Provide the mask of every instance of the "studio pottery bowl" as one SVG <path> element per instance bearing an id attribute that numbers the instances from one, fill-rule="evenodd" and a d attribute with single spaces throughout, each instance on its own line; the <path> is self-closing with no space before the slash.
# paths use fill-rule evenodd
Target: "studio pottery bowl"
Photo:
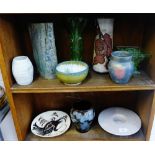
<path id="1" fill-rule="evenodd" d="M 63 62 L 58 64 L 56 68 L 56 75 L 58 79 L 62 82 L 67 85 L 77 85 L 81 84 L 81 83 L 86 77 L 88 73 L 88 71 L 89 69 L 87 64 L 81 61 L 65 61 Z"/>

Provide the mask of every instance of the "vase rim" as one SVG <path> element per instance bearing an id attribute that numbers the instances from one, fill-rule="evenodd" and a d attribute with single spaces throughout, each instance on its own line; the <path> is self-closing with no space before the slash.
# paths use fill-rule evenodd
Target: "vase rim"
<path id="1" fill-rule="evenodd" d="M 127 46 L 119 45 L 121 46 L 116 46 L 116 48 L 136 48 L 140 49 L 140 47 L 135 45 L 131 46 L 133 45 L 128 45 L 130 46 L 126 45 Z"/>
<path id="2" fill-rule="evenodd" d="M 73 60 L 69 61 L 64 61 L 60 63 L 56 66 L 56 71 L 62 74 L 68 75 L 72 75 L 75 74 L 73 75 L 79 74 L 86 71 L 86 69 L 87 71 L 89 67 L 88 67 L 87 63 L 86 63 L 82 61 L 76 61 Z M 62 66 L 63 66 L 66 65 L 67 67 L 67 64 L 69 68 L 69 65 L 82 65 L 83 67 L 80 71 L 74 72 L 65 72 L 60 70 L 59 68 Z"/>
<path id="3" fill-rule="evenodd" d="M 102 18 L 97 18 L 97 20 L 103 21 L 101 20 L 106 21 L 104 20 L 111 22 L 115 21 L 114 20 L 113 18 L 104 18 L 100 17 Z"/>
<path id="4" fill-rule="evenodd" d="M 14 57 L 13 61 L 24 61 L 28 59 L 30 59 L 26 56 L 17 56 L 15 57 Z"/>
<path id="5" fill-rule="evenodd" d="M 53 22 L 33 22 L 35 23 L 30 23 L 30 25 L 34 25 L 45 24 L 53 24 Z"/>
<path id="6" fill-rule="evenodd" d="M 111 55 L 112 57 L 113 58 L 119 60 L 127 60 L 125 61 L 130 60 L 132 59 L 132 54 L 127 51 L 113 51 Z"/>
<path id="7" fill-rule="evenodd" d="M 78 101 L 74 103 L 73 104 L 72 108 L 79 111 L 87 111 L 91 109 L 93 109 L 92 105 L 89 101 L 83 100 L 79 100 L 81 101 Z"/>

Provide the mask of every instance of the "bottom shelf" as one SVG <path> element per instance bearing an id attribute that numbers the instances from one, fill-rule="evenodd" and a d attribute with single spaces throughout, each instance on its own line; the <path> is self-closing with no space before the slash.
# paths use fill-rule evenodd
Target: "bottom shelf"
<path id="1" fill-rule="evenodd" d="M 26 139 L 26 141 L 92 141 L 92 140 L 96 141 L 100 140 L 105 141 L 145 141 L 145 137 L 142 131 L 143 130 L 141 130 L 135 134 L 134 135 L 122 137 L 123 136 L 115 136 L 106 132 L 107 131 L 102 130 L 100 126 L 98 125 L 93 126 L 88 132 L 84 133 L 80 133 L 77 131 L 76 130 L 74 126 L 72 125 L 68 131 L 62 135 L 58 136 L 59 137 L 45 138 L 39 137 L 31 133 L 29 133 Z"/>

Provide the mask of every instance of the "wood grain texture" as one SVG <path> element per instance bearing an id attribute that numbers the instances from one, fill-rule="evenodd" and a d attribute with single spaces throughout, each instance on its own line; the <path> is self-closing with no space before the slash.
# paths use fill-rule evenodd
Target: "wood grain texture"
<path id="1" fill-rule="evenodd" d="M 6 21 L 4 18 L 0 18 L 0 40 L 3 56 L 7 74 L 7 77 L 9 81 L 10 87 L 14 81 L 12 74 L 12 66 L 11 68 L 12 61 L 14 57 L 22 54 L 21 45 L 19 44 L 20 42 L 19 43 L 19 38 L 17 30 L 14 24 L 7 19 Z"/>
<path id="2" fill-rule="evenodd" d="M 14 102 L 10 88 L 12 84 L 13 82 L 14 84 L 14 80 L 12 76 L 11 66 L 12 60 L 14 57 L 21 54 L 21 45 L 19 44 L 19 40 L 17 30 L 14 24 L 7 18 L 0 18 L 0 66 L 2 71 L 3 81 L 4 79 L 4 84 L 6 88 L 6 93 L 9 103 L 13 118 L 18 138 L 21 140 L 23 139 L 22 134 L 22 132 L 19 123 L 19 119 L 17 115 L 16 106 L 15 108 Z"/>
<path id="3" fill-rule="evenodd" d="M 114 18 L 114 47 L 119 46 L 137 46 L 141 47 L 142 46 L 143 36 L 144 29 L 145 25 L 145 21 L 146 19 L 145 15 L 131 14 L 120 14 Z"/>
<path id="4" fill-rule="evenodd" d="M 61 135 L 57 137 L 49 138 L 45 138 L 39 137 L 31 133 L 28 134 L 25 140 L 28 141 L 93 141 L 91 140 L 100 141 L 133 141 L 144 141 L 145 139 L 144 135 L 143 134 L 142 130 L 141 130 L 137 133 L 131 136 L 121 137 L 123 136 L 117 136 L 110 134 L 105 131 L 97 124 L 95 124 L 88 132 L 84 133 L 80 133 L 77 131 L 76 130 L 73 125 L 71 127 L 67 132 L 62 135 Z"/>
<path id="5" fill-rule="evenodd" d="M 77 86 L 67 86 L 62 83 L 57 79 L 51 80 L 46 80 L 40 77 L 34 80 L 34 81 L 31 85 L 25 86 L 20 86 L 16 84 L 13 85 L 11 89 L 13 93 L 37 93 L 60 92 L 83 92 L 102 91 L 117 91 L 140 90 L 151 90 L 155 89 L 155 83 L 144 73 L 140 74 L 142 75 L 135 76 L 128 82 L 130 83 L 119 85 L 121 84 L 115 84 L 110 78 L 108 74 L 99 74 L 92 72 L 90 72 L 90 74 L 88 77 L 81 85 Z"/>
<path id="6" fill-rule="evenodd" d="M 16 114 L 19 121 L 19 124 L 21 132 L 21 136 L 20 140 L 24 140 L 28 132 L 31 122 L 31 121 L 33 117 L 34 109 L 33 98 L 32 94 L 14 94 L 13 97 L 14 102 L 16 110 Z"/>
<path id="7" fill-rule="evenodd" d="M 16 108 L 15 107 L 14 102 L 10 88 L 10 84 L 8 76 L 6 67 L 3 54 L 3 51 L 1 47 L 1 43 L 0 45 L 0 66 L 2 73 L 4 85 L 5 85 L 5 89 L 6 93 L 10 108 L 14 122 L 15 127 L 17 135 L 19 140 L 22 140 L 22 134 L 19 124 L 19 120 L 17 116 Z"/>
<path id="8" fill-rule="evenodd" d="M 150 115 L 148 125 L 146 136 L 146 140 L 150 140 L 151 132 L 153 124 L 155 113 L 155 92 L 153 92 L 153 99 L 150 111 Z"/>
<path id="9" fill-rule="evenodd" d="M 146 140 L 149 140 L 150 135 L 151 131 L 150 130 L 153 123 L 152 119 L 153 119 L 154 107 L 153 99 L 154 97 L 154 91 L 142 91 L 138 94 L 137 99 L 136 110 L 140 117 L 142 122 L 142 128 L 143 132 L 146 137 Z"/>
<path id="10" fill-rule="evenodd" d="M 151 55 L 150 59 L 148 61 L 144 61 L 143 64 L 143 69 L 145 69 L 148 74 L 152 79 L 153 80 L 155 81 L 155 54 L 154 55 L 155 51 L 155 21 L 153 20 L 154 16 L 153 13 L 151 16 L 150 14 L 147 18 L 147 22 L 145 24 L 145 29 L 143 37 L 143 43 L 142 45 L 143 49 Z"/>
<path id="11" fill-rule="evenodd" d="M 86 100 L 90 102 L 95 109 L 96 113 L 96 117 L 98 116 L 99 112 L 106 108 L 114 106 L 120 106 L 125 107 L 130 109 L 135 110 L 136 103 L 136 99 L 139 92 L 133 91 L 121 91 L 117 92 L 113 91 L 114 92 L 109 91 L 111 92 L 91 92 L 71 93 L 49 93 L 33 94 L 33 103 L 35 107 L 35 115 L 37 115 L 45 111 L 52 110 L 64 110 L 69 113 L 70 113 L 70 109 L 72 108 L 72 104 L 80 100 Z"/>

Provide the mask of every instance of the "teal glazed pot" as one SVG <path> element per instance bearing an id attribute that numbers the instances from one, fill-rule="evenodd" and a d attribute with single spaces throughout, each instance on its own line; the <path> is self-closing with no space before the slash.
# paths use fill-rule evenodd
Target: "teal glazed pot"
<path id="1" fill-rule="evenodd" d="M 108 65 L 109 73 L 112 80 L 117 83 L 122 84 L 128 83 L 128 82 L 133 74 L 134 70 L 134 65 L 132 61 L 132 55 L 126 51 L 114 51 L 111 56 L 110 61 Z"/>
<path id="2" fill-rule="evenodd" d="M 95 115 L 95 111 L 91 104 L 87 101 L 82 101 L 84 100 L 77 102 L 74 103 L 72 108 L 70 112 L 71 119 L 73 123 L 76 128 L 76 130 L 82 133 L 89 131 L 92 125 Z"/>
<path id="3" fill-rule="evenodd" d="M 41 76 L 46 79 L 51 79 L 55 78 L 55 74 L 56 70 L 55 71 L 57 64 L 57 58 L 55 42 L 54 31 L 53 27 L 53 23 L 34 23 L 29 26 L 29 31 L 32 44 L 34 58 L 36 63 L 37 68 Z"/>
<path id="4" fill-rule="evenodd" d="M 56 68 L 56 75 L 58 79 L 62 82 L 67 85 L 77 85 L 81 84 L 82 80 L 83 82 L 87 76 L 89 68 L 87 64 L 81 61 L 64 61 L 66 62 L 59 63 Z"/>

